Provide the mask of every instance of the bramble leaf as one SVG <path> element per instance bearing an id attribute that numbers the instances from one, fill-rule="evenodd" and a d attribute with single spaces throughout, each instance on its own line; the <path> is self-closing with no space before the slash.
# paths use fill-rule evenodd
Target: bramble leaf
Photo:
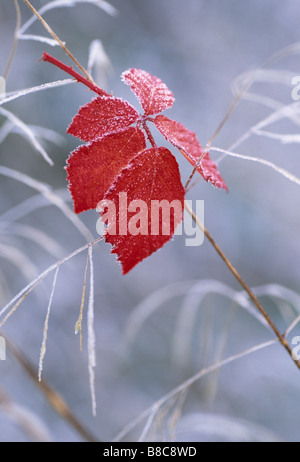
<path id="1" fill-rule="evenodd" d="M 72 152 L 67 161 L 67 165 L 66 169 L 68 173 L 69 188 L 74 202 L 74 209 L 75 213 L 80 213 L 89 209 L 96 209 L 97 205 L 111 185 L 117 176 L 136 154 L 145 149 L 146 145 L 145 137 L 142 131 L 138 128 L 131 127 L 121 132 L 108 135 L 99 140 L 80 146 Z"/>
<path id="2" fill-rule="evenodd" d="M 209 153 L 204 153 L 196 135 L 181 124 L 162 115 L 150 117 L 171 107 L 175 100 L 172 93 L 160 79 L 143 70 L 133 68 L 122 73 L 122 80 L 129 85 L 144 109 L 144 114 L 140 115 L 132 105 L 122 99 L 111 96 L 88 79 L 60 61 L 45 52 L 42 59 L 52 63 L 66 72 L 100 96 L 80 108 L 69 127 L 67 132 L 88 143 L 72 152 L 68 159 L 66 168 L 69 187 L 74 203 L 75 214 L 90 209 L 96 209 L 100 212 L 101 220 L 106 226 L 104 233 L 106 241 L 112 245 L 112 253 L 117 254 L 124 274 L 128 273 L 134 266 L 160 248 L 174 236 L 176 226 L 182 221 L 185 191 L 181 181 L 177 161 L 167 148 L 157 147 L 147 123 L 152 121 L 165 138 L 174 145 L 197 170 L 205 180 L 220 188 L 228 189 Z M 147 150 L 145 134 L 152 147 Z M 129 127 L 135 123 L 136 127 Z"/>
<path id="3" fill-rule="evenodd" d="M 158 115 L 153 121 L 156 126 L 165 138 L 178 148 L 190 163 L 195 167 L 197 163 L 203 154 L 203 150 L 194 132 L 186 128 L 180 123 L 170 119 L 163 115 Z M 220 174 L 215 163 L 211 159 L 208 152 L 203 158 L 200 163 L 197 170 L 205 180 L 210 182 L 215 186 L 227 190 L 226 184 Z"/>
<path id="4" fill-rule="evenodd" d="M 145 115 L 151 115 L 156 114 L 172 106 L 175 100 L 172 93 L 162 81 L 158 78 L 143 70 L 133 68 L 122 73 L 122 79 L 126 84 L 130 85 L 131 89 L 139 100 L 145 112 Z"/>
<path id="5" fill-rule="evenodd" d="M 169 150 L 163 147 L 146 149 L 133 158 L 128 166 L 124 168 L 105 195 L 102 205 L 109 211 L 110 204 L 114 203 L 114 213 L 101 213 L 102 221 L 107 224 L 105 239 L 113 246 L 112 253 L 118 254 L 118 260 L 122 265 L 123 274 L 127 273 L 138 263 L 160 248 L 172 238 L 176 227 L 182 220 L 183 216 L 184 198 L 185 192 L 181 182 L 179 168 L 176 160 Z"/>
<path id="6" fill-rule="evenodd" d="M 105 96 L 101 97 L 98 97 L 80 108 L 78 114 L 74 117 L 72 122 L 66 132 L 86 142 L 102 138 L 104 136 L 109 134 L 118 132 L 126 128 L 139 119 L 139 113 L 128 102 L 121 99 L 109 96 Z"/>

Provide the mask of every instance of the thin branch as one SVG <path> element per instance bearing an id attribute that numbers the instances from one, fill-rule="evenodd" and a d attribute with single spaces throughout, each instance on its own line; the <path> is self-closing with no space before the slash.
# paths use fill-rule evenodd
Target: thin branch
<path id="1" fill-rule="evenodd" d="M 185 190 L 187 191 L 190 184 L 200 164 L 203 157 L 209 152 L 212 141 L 216 138 L 235 109 L 237 105 L 242 98 L 244 94 L 247 94 L 247 91 L 252 85 L 255 80 L 257 72 L 260 72 L 275 62 L 290 54 L 294 53 L 299 52 L 300 48 L 300 43 L 296 43 L 281 50 L 273 55 L 262 64 L 260 68 L 255 70 L 248 73 L 244 82 L 243 81 L 244 85 L 236 92 L 235 96 L 230 105 L 223 118 L 215 131 L 209 140 L 201 157 L 198 161 L 186 183 Z M 251 130 L 249 132 L 251 135 Z M 244 141 L 244 138 L 241 140 Z M 234 146 L 236 147 L 236 143 Z"/>
<path id="2" fill-rule="evenodd" d="M 58 42 L 61 47 L 75 64 L 81 71 L 85 76 L 87 80 L 93 83 L 94 83 L 92 78 L 91 77 L 84 68 L 78 61 L 61 40 L 48 24 L 31 4 L 28 0 L 24 0 L 27 5 L 31 10 L 37 17 L 42 24 L 52 37 Z"/>
<path id="3" fill-rule="evenodd" d="M 285 337 L 295 328 L 298 323 L 299 325 L 300 319 L 300 315 L 298 315 L 286 330 L 284 334 L 285 336 Z"/>
<path id="4" fill-rule="evenodd" d="M 193 376 L 188 379 L 177 387 L 172 390 L 139 415 L 139 416 L 129 423 L 111 442 L 118 442 L 139 424 L 156 410 L 158 411 L 167 401 L 171 399 L 178 394 L 183 392 L 192 385 L 199 380 L 205 376 L 219 369 L 219 368 L 229 364 L 236 360 L 258 351 L 262 349 L 273 345 L 277 343 L 277 340 L 270 340 L 272 341 L 265 342 L 248 349 L 240 353 L 231 356 L 208 367 L 203 369 Z M 154 419 L 154 416 L 150 418 Z"/>
<path id="5" fill-rule="evenodd" d="M 191 216 L 195 222 L 203 232 L 209 241 L 230 270 L 239 283 L 241 285 L 267 322 L 279 341 L 286 350 L 291 357 L 299 370 L 300 368 L 300 361 L 293 358 L 292 350 L 284 335 L 280 333 L 276 326 L 273 322 L 260 303 L 255 295 L 242 278 L 236 269 L 232 264 L 210 234 L 206 228 L 198 218 L 186 201 L 185 203 L 185 208 Z"/>
<path id="6" fill-rule="evenodd" d="M 65 419 L 80 434 L 85 439 L 90 442 L 94 442 L 98 441 L 81 423 L 72 412 L 68 405 L 60 394 L 53 389 L 48 383 L 43 380 L 41 381 L 38 380 L 37 372 L 34 367 L 26 357 L 23 352 L 21 352 L 11 340 L 9 340 L 5 334 L 1 333 L 1 335 L 5 337 L 6 343 L 7 348 L 17 360 L 19 364 L 23 367 L 25 371 L 45 395 L 48 401 L 55 411 Z"/>

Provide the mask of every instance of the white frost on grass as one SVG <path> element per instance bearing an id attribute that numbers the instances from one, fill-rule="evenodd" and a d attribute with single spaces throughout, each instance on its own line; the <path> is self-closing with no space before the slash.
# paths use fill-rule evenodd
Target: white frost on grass
<path id="1" fill-rule="evenodd" d="M 30 258 L 23 252 L 15 246 L 8 245 L 6 242 L 5 244 L 0 244 L 0 257 L 8 261 L 16 267 L 17 267 L 27 281 L 32 279 L 38 274 L 38 270 L 36 266 L 32 262 Z"/>
<path id="2" fill-rule="evenodd" d="M 38 245 L 47 252 L 57 258 L 61 256 L 64 249 L 57 241 L 48 234 L 41 230 L 35 227 L 28 225 L 16 223 L 2 222 L 1 220 L 0 225 L 0 233 L 4 236 L 16 236 L 25 238 L 33 242 Z"/>
<path id="3" fill-rule="evenodd" d="M 95 81 L 102 89 L 107 89 L 107 76 L 112 69 L 112 65 L 110 60 L 104 49 L 102 42 L 98 39 L 91 41 L 89 49 L 89 54 L 87 70 L 89 74 L 94 76 Z"/>
<path id="4" fill-rule="evenodd" d="M 48 328 L 50 312 L 52 304 L 55 289 L 57 280 L 57 277 L 60 266 L 57 266 L 54 276 L 51 293 L 50 296 L 46 315 L 45 322 L 44 321 L 43 336 L 42 343 L 40 352 L 39 365 L 38 376 L 40 382 L 41 380 L 42 373 L 43 367 L 43 363 L 46 351 L 46 347 Z"/>
<path id="5" fill-rule="evenodd" d="M 258 157 L 254 157 L 237 153 L 219 148 L 215 147 L 211 147 L 210 150 L 212 151 L 216 151 L 229 156 L 262 164 L 271 168 L 286 178 L 290 181 L 298 185 L 300 185 L 300 178 L 297 177 L 288 171 L 267 160 Z"/>
<path id="6" fill-rule="evenodd" d="M 263 325 L 268 328 L 266 321 L 255 308 L 244 291 L 236 291 L 217 280 L 204 280 L 200 281 L 186 281 L 174 284 L 170 284 L 156 291 L 146 298 L 131 312 L 124 333 L 124 341 L 125 347 L 129 349 L 134 342 L 138 333 L 147 321 L 156 311 L 161 309 L 168 301 L 177 297 L 185 296 L 178 318 L 178 326 L 180 331 L 176 331 L 176 338 L 188 338 L 184 334 L 194 326 L 194 317 L 199 307 L 204 296 L 210 293 L 215 293 L 231 300 L 258 320 Z M 191 294 L 198 296 L 197 307 L 191 308 L 190 300 L 189 298 Z M 184 350 L 187 346 L 180 345 Z"/>
<path id="7" fill-rule="evenodd" d="M 4 77 L 2 76 L 0 76 L 0 98 L 4 97 L 6 92 L 6 81 Z"/>
<path id="8" fill-rule="evenodd" d="M 13 304 L 13 306 L 11 309 L 6 315 L 4 319 L 0 323 L 0 328 L 4 325 L 7 320 L 13 313 L 32 290 L 49 274 L 57 268 L 83 251 L 101 241 L 104 237 L 100 237 L 92 242 L 88 243 L 72 252 L 72 253 L 58 261 L 49 267 L 35 278 L 4 306 L 0 311 L 0 317 L 6 313 Z"/>
<path id="9" fill-rule="evenodd" d="M 154 403 L 133 420 L 126 425 L 122 430 L 111 442 L 119 442 L 139 424 L 150 416 L 151 418 L 151 422 L 155 421 L 155 413 L 160 412 L 160 410 L 167 402 L 183 392 L 188 390 L 194 383 L 211 373 L 239 359 L 241 359 L 248 355 L 256 352 L 260 350 L 277 344 L 277 339 L 258 344 L 253 347 L 224 359 L 211 365 L 206 368 L 202 369 L 196 374 L 191 377 L 165 395 Z M 143 428 L 143 438 L 147 437 L 144 429 Z M 150 430 L 151 425 L 147 425 L 147 431 Z"/>
<path id="10" fill-rule="evenodd" d="M 33 125 L 27 125 L 28 127 L 37 138 L 43 139 L 48 141 L 59 146 L 63 145 L 65 141 L 64 137 L 55 131 L 44 127 Z M 10 133 L 16 133 L 22 135 L 25 133 L 19 128 L 21 127 L 14 125 L 11 121 L 7 120 L 0 128 L 0 143 L 2 143 Z"/>
<path id="11" fill-rule="evenodd" d="M 75 80 L 71 79 L 67 78 L 69 79 L 65 79 L 51 82 L 25 89 L 20 90 L 13 92 L 7 93 L 6 96 L 1 98 L 1 93 L 0 96 L 0 106 L 4 104 L 20 97 L 23 96 L 45 90 L 46 89 L 50 89 L 70 84 L 71 83 L 75 83 Z"/>
<path id="12" fill-rule="evenodd" d="M 7 176 L 21 182 L 38 191 L 46 197 L 48 201 L 60 209 L 65 216 L 69 219 L 83 236 L 88 240 L 92 240 L 93 238 L 89 230 L 79 218 L 69 207 L 63 200 L 62 198 L 55 194 L 55 193 L 50 186 L 35 179 L 25 174 L 9 168 L 0 165 L 0 174 Z"/>

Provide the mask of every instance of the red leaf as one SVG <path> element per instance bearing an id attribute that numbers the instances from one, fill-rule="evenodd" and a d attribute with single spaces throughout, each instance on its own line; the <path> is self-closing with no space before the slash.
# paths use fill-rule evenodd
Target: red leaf
<path id="1" fill-rule="evenodd" d="M 175 100 L 172 93 L 162 81 L 158 78 L 143 70 L 133 68 L 122 73 L 122 79 L 126 84 L 130 85 L 132 91 L 133 91 L 140 102 L 144 110 L 146 115 L 153 115 L 173 106 Z"/>
<path id="2" fill-rule="evenodd" d="M 98 203 L 103 197 L 105 193 L 111 185 L 115 178 L 137 153 L 145 149 L 146 145 L 145 137 L 142 131 L 137 128 L 131 127 L 117 134 L 108 135 L 101 139 L 79 147 L 70 155 L 66 169 L 68 173 L 69 187 L 74 203 L 74 208 L 76 214 L 89 209 L 95 209 Z"/>
<path id="3" fill-rule="evenodd" d="M 104 96 L 93 99 L 92 101 L 81 107 L 78 113 L 74 118 L 67 131 L 68 133 L 81 139 L 84 141 L 91 141 L 102 138 L 103 136 L 120 131 L 129 126 L 136 121 L 139 116 L 138 112 L 128 103 L 122 99 L 109 96 Z"/>
<path id="4" fill-rule="evenodd" d="M 204 152 L 194 132 L 189 130 L 179 123 L 168 118 L 163 115 L 158 115 L 153 121 L 158 129 L 168 141 L 178 148 L 190 163 L 195 166 Z M 228 189 L 217 168 L 216 164 L 211 159 L 208 152 L 201 161 L 200 165 L 198 166 L 197 170 L 203 177 L 207 181 L 220 188 Z"/>
<path id="5" fill-rule="evenodd" d="M 107 224 L 105 239 L 113 246 L 112 253 L 118 254 L 118 260 L 122 263 L 123 274 L 127 273 L 138 263 L 160 248 L 171 239 L 177 226 L 182 220 L 183 216 L 184 198 L 185 192 L 181 182 L 177 161 L 168 149 L 161 147 L 148 149 L 134 157 L 128 167 L 124 169 L 104 196 L 102 221 Z M 164 214 L 158 208 L 159 202 L 164 208 Z M 169 207 L 173 200 L 174 210 L 171 206 L 171 214 Z M 110 207 L 114 213 L 109 213 Z"/>

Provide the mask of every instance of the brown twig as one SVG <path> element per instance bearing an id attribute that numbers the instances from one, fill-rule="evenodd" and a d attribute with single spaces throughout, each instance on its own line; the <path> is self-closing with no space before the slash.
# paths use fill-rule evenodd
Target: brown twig
<path id="1" fill-rule="evenodd" d="M 29 376 L 45 395 L 52 408 L 63 418 L 88 442 L 99 442 L 80 422 L 74 415 L 62 396 L 51 387 L 48 383 L 43 380 L 39 381 L 37 371 L 26 357 L 7 336 L 2 333 L 0 334 L 5 338 L 7 350 L 14 356 Z"/>
<path id="2" fill-rule="evenodd" d="M 263 307 L 260 303 L 255 295 L 242 278 L 239 273 L 224 253 L 203 224 L 198 218 L 189 205 L 185 201 L 185 209 L 191 216 L 194 221 L 199 227 L 227 266 L 239 283 L 243 288 L 262 315 L 268 324 L 275 334 L 279 341 L 289 354 L 298 368 L 300 370 L 300 361 L 294 358 L 291 347 L 286 339 L 284 334 L 281 334 L 276 326 Z"/>
<path id="3" fill-rule="evenodd" d="M 87 80 L 91 82 L 95 85 L 94 81 L 88 73 L 75 57 L 68 49 L 62 41 L 38 12 L 31 4 L 28 0 L 24 0 L 24 1 L 30 9 L 37 17 L 42 24 L 49 33 L 58 43 L 61 47 L 75 64 L 81 71 L 85 76 Z"/>

